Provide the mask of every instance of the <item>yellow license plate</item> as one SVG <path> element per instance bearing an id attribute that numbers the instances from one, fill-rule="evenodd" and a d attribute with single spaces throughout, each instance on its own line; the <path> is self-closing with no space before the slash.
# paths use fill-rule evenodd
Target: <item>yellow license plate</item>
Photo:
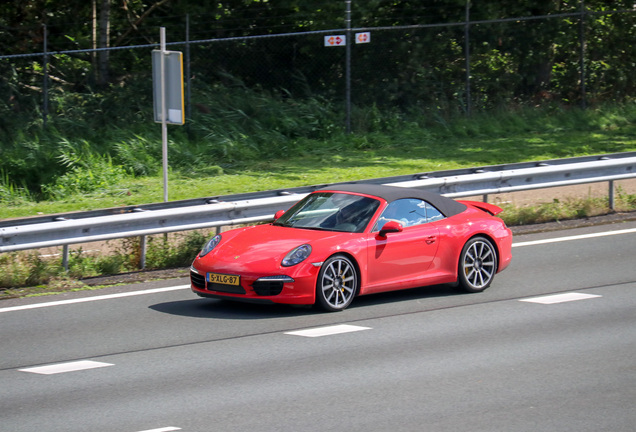
<path id="1" fill-rule="evenodd" d="M 207 273 L 207 281 L 211 283 L 215 283 L 228 285 L 232 285 L 236 286 L 240 285 L 240 276 L 236 275 L 230 275 L 214 273 Z"/>

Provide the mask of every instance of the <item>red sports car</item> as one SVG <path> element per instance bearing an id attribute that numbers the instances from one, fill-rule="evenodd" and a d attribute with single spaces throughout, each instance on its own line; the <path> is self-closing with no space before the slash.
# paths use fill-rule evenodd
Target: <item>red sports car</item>
<path id="1" fill-rule="evenodd" d="M 511 259 L 512 233 L 497 215 L 502 209 L 489 203 L 456 200 L 411 188 L 364 184 L 351 184 L 316 191 L 306 196 L 287 211 L 278 211 L 273 223 L 234 229 L 215 235 L 205 246 L 193 262 L 190 270 L 192 290 L 200 296 L 244 301 L 295 304 L 316 304 L 328 311 L 338 311 L 348 308 L 355 296 L 437 284 L 457 284 L 467 292 L 480 292 L 488 287 L 496 274 L 507 267 Z"/>

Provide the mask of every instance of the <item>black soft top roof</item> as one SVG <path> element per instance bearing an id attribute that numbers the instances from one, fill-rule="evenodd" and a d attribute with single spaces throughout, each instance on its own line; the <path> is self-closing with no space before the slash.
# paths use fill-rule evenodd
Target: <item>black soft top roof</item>
<path id="1" fill-rule="evenodd" d="M 315 192 L 334 191 L 338 191 L 363 194 L 375 196 L 383 199 L 390 203 L 391 202 L 399 199 L 414 198 L 424 200 L 428 202 L 438 209 L 444 216 L 449 217 L 461 213 L 467 208 L 465 204 L 460 203 L 452 199 L 433 193 L 414 188 L 390 186 L 373 184 L 343 184 L 328 188 L 324 188 Z"/>

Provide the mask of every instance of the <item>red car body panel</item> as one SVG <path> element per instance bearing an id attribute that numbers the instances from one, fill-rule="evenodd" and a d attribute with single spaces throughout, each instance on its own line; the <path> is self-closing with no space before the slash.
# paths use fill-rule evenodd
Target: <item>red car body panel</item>
<path id="1" fill-rule="evenodd" d="M 459 200 L 458 202 L 470 205 L 477 208 L 487 212 L 494 216 L 502 212 L 502 208 L 499 207 L 493 204 L 482 202 L 473 201 Z"/>
<path id="2" fill-rule="evenodd" d="M 368 268 L 366 281 L 362 285 L 361 294 L 405 288 L 413 283 L 417 284 L 421 280 L 431 276 L 429 269 L 433 266 L 439 245 L 439 230 L 435 223 L 406 228 L 401 232 L 390 234 L 383 238 L 376 235 L 370 235 L 368 239 Z"/>
<path id="3" fill-rule="evenodd" d="M 386 200 L 367 194 L 360 194 L 378 199 L 380 204 L 367 227 L 361 232 L 341 232 L 278 226 L 272 223 L 230 230 L 222 233 L 222 241 L 211 251 L 204 256 L 198 255 L 192 264 L 192 290 L 199 295 L 248 301 L 293 304 L 314 304 L 316 300 L 316 285 L 321 266 L 331 255 L 342 254 L 350 257 L 359 271 L 360 281 L 358 295 L 431 285 L 457 282 L 460 252 L 468 240 L 478 235 L 490 239 L 496 248 L 499 273 L 509 265 L 511 258 L 512 234 L 501 219 L 493 216 L 501 211 L 499 207 L 489 204 L 467 201 L 460 201 L 466 206 L 465 210 L 443 219 L 404 228 L 398 232 L 389 233 L 384 236 L 372 230 L 376 220 L 388 204 Z M 214 285 L 207 281 L 209 273 L 240 277 L 240 286 L 244 292 L 215 291 Z M 303 261 L 287 268 L 281 262 L 291 250 L 303 244 L 311 245 L 311 254 Z M 257 291 L 255 282 L 284 276 L 281 291 L 271 294 Z"/>

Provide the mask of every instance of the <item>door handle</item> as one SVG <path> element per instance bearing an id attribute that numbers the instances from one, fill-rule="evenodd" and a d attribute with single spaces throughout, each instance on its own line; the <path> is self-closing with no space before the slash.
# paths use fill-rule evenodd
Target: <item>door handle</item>
<path id="1" fill-rule="evenodd" d="M 436 240 L 436 236 L 432 235 L 427 237 L 426 237 L 425 241 L 427 244 L 431 244 L 435 242 Z"/>

